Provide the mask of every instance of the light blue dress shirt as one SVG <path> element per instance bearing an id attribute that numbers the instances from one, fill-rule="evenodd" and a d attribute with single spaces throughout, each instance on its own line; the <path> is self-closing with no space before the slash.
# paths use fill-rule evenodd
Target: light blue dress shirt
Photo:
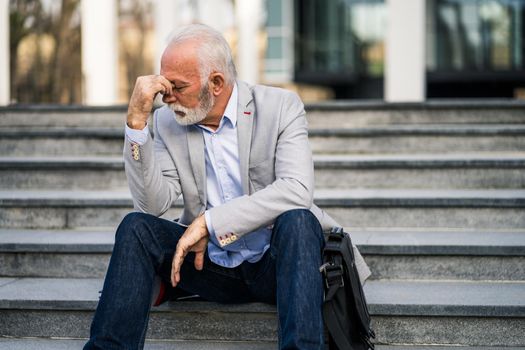
<path id="1" fill-rule="evenodd" d="M 202 128 L 206 149 L 205 155 L 207 190 L 207 209 L 218 206 L 232 199 L 243 195 L 241 180 L 237 129 L 237 109 L 238 95 L 237 86 L 235 85 L 218 128 L 214 131 L 206 127 L 198 125 L 193 127 Z M 208 230 L 211 238 L 208 247 L 208 253 L 211 261 L 219 265 L 227 267 L 235 267 L 246 261 L 254 263 L 259 260 L 270 246 L 271 232 L 268 228 L 262 228 L 258 230 L 244 235 L 232 243 L 221 248 L 218 242 L 221 238 L 216 236 L 210 214 L 206 210 L 205 215 Z"/>
<path id="2" fill-rule="evenodd" d="M 232 199 L 243 195 L 241 181 L 237 129 L 237 113 L 238 91 L 235 85 L 218 128 L 214 131 L 206 127 L 199 125 L 190 126 L 202 129 L 205 143 L 205 158 L 207 193 L 207 209 L 220 205 Z M 218 242 L 221 238 L 216 236 L 210 214 L 206 210 L 205 217 L 207 226 L 210 236 L 210 240 L 208 244 L 208 254 L 211 261 L 225 267 L 235 267 L 246 261 L 253 263 L 261 259 L 263 255 L 270 246 L 271 230 L 265 227 L 244 235 L 232 243 L 221 248 Z M 141 130 L 134 130 L 126 126 L 126 134 L 131 141 L 141 144 L 146 142 L 148 135 L 148 127 Z"/>

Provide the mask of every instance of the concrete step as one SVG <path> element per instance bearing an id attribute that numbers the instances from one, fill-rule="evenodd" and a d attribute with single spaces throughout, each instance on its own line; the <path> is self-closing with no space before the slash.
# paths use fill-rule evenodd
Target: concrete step
<path id="1" fill-rule="evenodd" d="M 339 188 L 344 189 L 367 188 L 415 188 L 440 189 L 445 188 L 454 189 L 525 188 L 525 153 L 460 154 L 405 155 L 331 156 L 314 156 L 316 188 Z M 127 189 L 127 181 L 123 170 L 124 168 L 122 157 L 0 157 L 0 188 L 7 189 L 82 189 L 86 190 Z"/>
<path id="2" fill-rule="evenodd" d="M 372 272 L 372 279 L 386 279 L 469 280 L 506 280 L 525 281 L 525 231 L 521 230 L 453 230 L 419 229 L 355 230 L 348 228 L 354 243 L 358 246 Z"/>
<path id="3" fill-rule="evenodd" d="M 239 341 L 207 341 L 203 340 L 199 341 L 178 340 L 170 341 L 146 341 L 144 349 L 149 350 L 224 350 L 275 350 L 278 342 Z M 43 338 L 37 339 L 10 338 L 4 339 L 0 339 L 0 350 L 81 350 L 88 339 L 47 339 Z"/>
<path id="4" fill-rule="evenodd" d="M 525 126 L 520 124 L 496 124 L 492 125 L 478 124 L 459 125 L 455 124 L 424 124 L 422 125 L 397 125 L 344 128 L 318 129 L 311 127 L 309 134 L 310 141 L 313 152 L 319 154 L 345 154 L 408 153 L 445 153 L 468 152 L 494 152 L 517 151 L 525 150 Z"/>
<path id="5" fill-rule="evenodd" d="M 126 116 L 127 106 L 90 107 L 84 106 L 58 106 L 31 105 L 27 106 L 14 106 L 0 107 L 0 127 L 8 128 L 13 127 L 78 127 L 82 128 L 97 127 L 116 127 L 123 128 Z"/>
<path id="6" fill-rule="evenodd" d="M 83 128 L 44 128 L 40 127 L 14 128 L 0 129 L 0 150 L 3 154 L 11 156 L 84 156 L 104 155 L 117 156 L 122 154 L 124 138 L 124 128 L 122 125 L 118 128 L 95 128 L 91 127 Z"/>
<path id="7" fill-rule="evenodd" d="M 344 190 L 326 189 L 316 190 L 315 202 L 343 225 L 348 226 L 365 228 L 380 227 L 435 227 L 458 228 L 486 228 L 490 229 L 501 228 L 507 229 L 523 228 L 525 215 L 520 207 L 524 204 L 521 196 L 525 194 L 522 190 L 424 190 L 402 189 L 397 190 L 381 189 Z"/>
<path id="8" fill-rule="evenodd" d="M 307 118 L 311 128 L 340 128 L 376 125 L 416 124 L 466 124 L 481 123 L 494 124 L 499 123 L 517 124 L 525 122 L 525 105 L 524 101 L 508 100 L 433 100 L 420 103 L 390 103 L 371 101 L 330 101 L 313 104 L 306 106 Z"/>
<path id="9" fill-rule="evenodd" d="M 127 190 L 128 186 L 122 156 L 118 157 L 0 157 L 0 188 L 7 189 L 68 189 L 101 190 L 113 189 L 118 190 Z"/>
<path id="10" fill-rule="evenodd" d="M 504 280 L 525 281 L 525 231 L 521 230 L 510 231 L 420 230 L 378 230 L 362 231 L 349 229 L 354 243 L 358 246 L 372 270 L 372 279 L 495 280 Z M 19 277 L 104 277 L 114 241 L 114 230 L 20 230 L 0 229 L 0 276 Z"/>
<path id="11" fill-rule="evenodd" d="M 420 103 L 389 103 L 373 101 L 328 101 L 320 103 L 310 104 L 305 106 L 309 123 L 313 128 L 336 128 L 375 125 L 408 124 L 435 124 L 452 123 L 456 124 L 477 123 L 525 123 L 525 102 L 517 100 L 468 100 L 433 100 Z M 0 108 L 0 127 L 20 127 L 51 126 L 66 127 L 70 126 L 85 127 L 122 127 L 128 106 L 97 107 L 73 106 L 49 106 L 35 105 L 33 106 L 9 106 Z"/>
<path id="12" fill-rule="evenodd" d="M 521 331 L 525 325 L 525 283 L 405 281 L 371 281 L 366 283 L 365 290 L 379 344 L 448 344 L 478 346 L 525 346 L 525 334 Z M 64 337 L 83 338 L 87 337 L 90 322 L 102 285 L 102 279 L 13 279 L 0 279 L 0 325 L 0 336 L 19 337 Z M 225 305 L 194 301 L 168 303 L 153 310 L 150 315 L 149 339 L 173 339 L 223 341 L 275 341 L 277 325 L 275 307 L 264 304 L 251 304 Z M 197 312 L 202 317 L 194 317 Z M 451 329 L 462 329 L 457 332 Z"/>
<path id="13" fill-rule="evenodd" d="M 524 151 L 525 147 L 525 124 L 503 124 L 485 125 L 481 124 L 465 125 L 457 125 L 451 124 L 433 125 L 397 125 L 350 128 L 335 127 L 331 129 L 321 129 L 311 128 L 309 132 L 311 146 L 314 153 L 321 154 L 325 153 L 342 154 L 346 153 L 363 154 L 390 153 L 432 153 Z M 79 156 L 110 155 L 120 156 L 122 152 L 124 131 L 123 125 L 116 128 L 106 127 L 50 127 L 0 128 L 0 152 L 5 155 L 16 156 Z"/>
<path id="14" fill-rule="evenodd" d="M 180 350 L 274 350 L 278 347 L 277 342 L 235 342 L 231 341 L 225 342 L 195 341 L 146 341 L 145 350 L 171 350 L 175 349 Z M 0 350 L 81 350 L 86 342 L 86 339 L 73 339 L 19 338 L 0 339 Z M 477 350 L 524 350 L 520 347 L 480 347 L 460 346 L 436 346 L 400 345 L 378 345 L 374 348 L 378 350 Z"/>
<path id="15" fill-rule="evenodd" d="M 353 189 L 359 188 L 388 189 L 418 188 L 425 189 L 478 189 L 501 188 L 525 188 L 525 153 L 517 153 L 465 154 L 422 154 L 400 155 L 351 155 L 329 156 L 325 155 L 315 157 L 315 174 L 316 188 L 330 188 Z"/>
<path id="16" fill-rule="evenodd" d="M 315 192 L 314 201 L 336 219 L 342 225 L 356 227 L 439 227 L 460 228 L 503 228 L 512 229 L 525 227 L 525 190 L 383 190 L 344 190 L 322 189 Z M 0 191 L 0 228 L 53 228 L 57 229 L 87 227 L 114 227 L 132 208 L 131 195 L 126 191 Z M 182 204 L 182 199 L 178 199 L 175 204 L 163 217 L 176 218 Z"/>
<path id="17" fill-rule="evenodd" d="M 458 350 L 523 350 L 523 347 L 509 347 L 477 346 L 472 347 L 470 346 L 460 346 L 452 345 L 448 346 L 430 345 L 406 345 L 402 344 L 400 345 L 379 345 L 377 348 L 380 350 L 399 350 L 403 349 L 412 350 L 451 350 L 451 348 Z"/>
<path id="18" fill-rule="evenodd" d="M 106 272 L 113 246 L 114 238 L 114 230 L 18 230 L 0 229 L 0 276 L 19 277 L 75 277 L 79 278 L 104 277 Z"/>

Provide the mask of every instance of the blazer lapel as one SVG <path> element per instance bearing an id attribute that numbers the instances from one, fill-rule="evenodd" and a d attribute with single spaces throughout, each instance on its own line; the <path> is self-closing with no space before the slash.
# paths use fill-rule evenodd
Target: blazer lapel
<path id="1" fill-rule="evenodd" d="M 253 127 L 254 126 L 255 110 L 251 91 L 246 83 L 237 80 L 238 92 L 237 121 L 238 144 L 240 167 L 241 181 L 244 194 L 249 194 L 249 160 Z"/>
<path id="2" fill-rule="evenodd" d="M 188 148 L 190 160 L 196 184 L 199 197 L 203 206 L 206 207 L 206 203 L 207 199 L 206 194 L 206 183 L 205 164 L 204 141 L 202 131 L 198 127 L 192 126 L 187 126 L 187 130 Z"/>

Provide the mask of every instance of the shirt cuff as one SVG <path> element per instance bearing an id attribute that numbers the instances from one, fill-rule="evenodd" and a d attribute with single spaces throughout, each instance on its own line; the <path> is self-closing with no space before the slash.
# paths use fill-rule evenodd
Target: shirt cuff
<path id="1" fill-rule="evenodd" d="M 220 245 L 217 238 L 216 238 L 211 219 L 211 216 L 208 210 L 207 209 L 204 213 L 206 224 L 210 238 L 214 244 L 216 244 L 217 246 L 221 246 Z"/>
<path id="2" fill-rule="evenodd" d="M 147 123 L 143 130 L 131 129 L 126 123 L 125 128 L 125 132 L 127 137 L 130 141 L 139 145 L 140 146 L 144 145 L 148 140 L 149 136 L 149 129 Z"/>

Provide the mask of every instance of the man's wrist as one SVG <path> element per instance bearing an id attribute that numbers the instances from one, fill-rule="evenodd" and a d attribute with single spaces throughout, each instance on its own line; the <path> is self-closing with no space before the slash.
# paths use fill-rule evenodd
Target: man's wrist
<path id="1" fill-rule="evenodd" d="M 129 128 L 137 130 L 141 130 L 144 129 L 147 123 L 145 121 L 129 120 L 128 118 L 127 124 Z"/>
<path id="2" fill-rule="evenodd" d="M 202 214 L 199 218 L 201 221 L 201 226 L 204 232 L 206 233 L 205 236 L 208 236 L 209 234 L 207 223 L 205 216 L 205 214 Z"/>
<path id="3" fill-rule="evenodd" d="M 126 123 L 125 129 L 125 133 L 127 137 L 130 142 L 138 144 L 140 146 L 144 145 L 147 141 L 149 137 L 149 130 L 146 125 L 143 129 L 134 129 L 130 128 Z"/>
<path id="4" fill-rule="evenodd" d="M 207 210 L 202 215 L 205 221 L 205 225 L 209 235 L 213 235 L 215 234 L 211 220 L 210 212 Z"/>

